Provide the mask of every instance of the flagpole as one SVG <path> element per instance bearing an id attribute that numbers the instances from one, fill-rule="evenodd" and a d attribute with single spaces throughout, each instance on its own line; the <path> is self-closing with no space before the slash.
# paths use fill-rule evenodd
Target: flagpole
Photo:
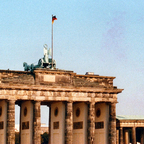
<path id="1" fill-rule="evenodd" d="M 52 54 L 52 65 L 51 69 L 53 69 L 53 22 L 52 25 L 52 31 L 51 38 L 52 36 L 51 41 Z M 53 14 L 52 17 L 53 19 Z"/>

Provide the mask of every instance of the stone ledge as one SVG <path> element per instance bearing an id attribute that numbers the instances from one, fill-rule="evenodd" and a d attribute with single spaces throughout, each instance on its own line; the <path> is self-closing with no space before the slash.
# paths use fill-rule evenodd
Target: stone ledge
<path id="1" fill-rule="evenodd" d="M 3 90 L 29 90 L 29 91 L 33 90 L 37 91 L 36 90 L 40 91 L 38 90 L 43 91 L 52 91 L 67 92 L 85 92 L 94 93 L 92 92 L 99 93 L 104 93 L 106 96 L 107 92 L 109 94 L 117 94 L 122 92 L 124 90 L 122 89 L 114 89 L 110 88 L 112 89 L 102 88 L 92 88 L 80 87 L 82 88 L 72 87 L 73 86 L 69 87 L 53 86 L 48 86 L 50 87 L 45 86 L 33 85 L 23 85 L 25 86 L 18 84 L 20 85 L 13 85 L 5 84 L 1 84 L 0 87 L 0 91 Z"/>

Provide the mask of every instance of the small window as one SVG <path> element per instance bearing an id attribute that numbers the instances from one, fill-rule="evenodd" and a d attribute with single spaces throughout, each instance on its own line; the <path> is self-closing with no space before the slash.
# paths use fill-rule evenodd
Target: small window
<path id="1" fill-rule="evenodd" d="M 99 117 L 100 117 L 101 113 L 101 110 L 98 108 L 96 111 L 96 116 Z"/>
<path id="2" fill-rule="evenodd" d="M 56 107 L 54 111 L 54 115 L 57 116 L 58 116 L 58 107 Z"/>
<path id="3" fill-rule="evenodd" d="M 25 107 L 24 110 L 24 116 L 28 115 L 27 114 L 27 107 Z"/>
<path id="4" fill-rule="evenodd" d="M 2 107 L 0 105 L 0 117 L 2 114 Z"/>
<path id="5" fill-rule="evenodd" d="M 79 117 L 80 115 L 80 108 L 77 108 L 76 111 L 76 117 Z"/>

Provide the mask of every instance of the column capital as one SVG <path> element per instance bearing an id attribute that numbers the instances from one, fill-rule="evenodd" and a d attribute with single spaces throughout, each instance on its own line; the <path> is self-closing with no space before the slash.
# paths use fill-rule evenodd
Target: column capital
<path id="1" fill-rule="evenodd" d="M 9 102 L 13 103 L 11 102 L 15 103 L 17 101 L 14 99 L 8 99 L 5 101 Z"/>

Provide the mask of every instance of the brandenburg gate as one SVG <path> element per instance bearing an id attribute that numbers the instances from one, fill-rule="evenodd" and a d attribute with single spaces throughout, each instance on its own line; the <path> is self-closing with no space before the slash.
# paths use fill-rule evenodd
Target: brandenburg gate
<path id="1" fill-rule="evenodd" d="M 50 144 L 96 144 L 100 143 L 105 144 L 116 144 L 116 112 L 117 94 L 122 92 L 122 89 L 118 89 L 117 87 L 113 86 L 113 81 L 115 77 L 101 76 L 88 73 L 85 75 L 79 75 L 71 71 L 60 70 L 56 69 L 51 70 L 46 68 L 37 68 L 32 71 L 22 71 L 0 70 L 0 143 L 5 144 L 15 144 L 15 106 L 16 104 L 20 106 L 20 144 L 40 144 L 41 142 L 40 129 L 41 131 L 41 118 L 40 109 L 41 105 L 47 105 L 50 109 L 49 119 L 50 119 L 49 125 L 50 131 Z"/>

